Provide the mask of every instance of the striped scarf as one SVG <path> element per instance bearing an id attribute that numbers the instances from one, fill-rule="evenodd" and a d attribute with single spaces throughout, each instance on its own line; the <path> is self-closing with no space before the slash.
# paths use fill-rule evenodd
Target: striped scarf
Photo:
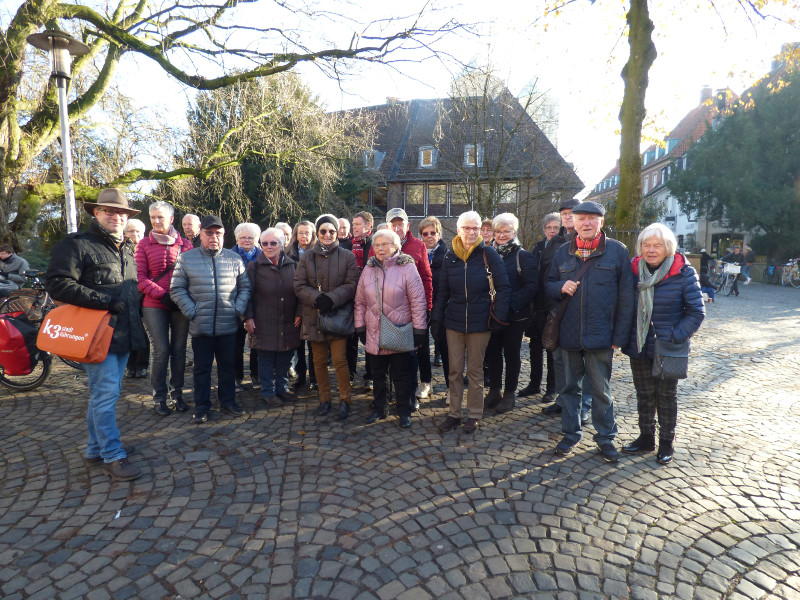
<path id="1" fill-rule="evenodd" d="M 639 299 L 637 313 L 637 348 L 640 353 L 646 342 L 652 315 L 654 292 L 654 286 L 661 281 L 666 278 L 674 262 L 674 256 L 670 256 L 665 259 L 656 271 L 651 274 L 644 259 L 641 258 L 638 265 L 638 269 L 639 283 L 636 285 L 639 292 Z"/>

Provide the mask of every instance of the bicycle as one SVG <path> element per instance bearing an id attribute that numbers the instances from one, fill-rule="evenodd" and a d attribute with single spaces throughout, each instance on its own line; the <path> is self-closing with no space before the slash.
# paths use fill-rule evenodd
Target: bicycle
<path id="1" fill-rule="evenodd" d="M 27 271 L 22 274 L 29 280 L 26 284 L 31 286 L 12 291 L 7 298 L 3 298 L 0 302 L 0 315 L 23 313 L 32 324 L 39 328 L 47 313 L 55 307 L 55 303 L 47 292 L 39 278 L 45 273 L 37 271 Z M 35 389 L 43 384 L 49 376 L 52 369 L 52 354 L 39 350 L 39 360 L 29 375 L 9 375 L 4 373 L 0 364 L 0 385 L 16 391 L 27 391 Z M 77 370 L 84 370 L 83 364 L 60 357 L 57 357 L 64 363 Z"/>
<path id="2" fill-rule="evenodd" d="M 769 284 L 775 285 L 781 283 L 781 270 L 775 259 L 769 259 L 769 260 L 763 272 L 763 282 Z"/>
<path id="3" fill-rule="evenodd" d="M 718 291 L 722 287 L 724 280 L 724 278 L 722 266 L 718 266 L 716 262 L 709 261 L 707 268 L 709 280 L 714 288 Z M 723 265 L 725 264 L 720 262 L 719 265 Z"/>
<path id="4" fill-rule="evenodd" d="M 790 259 L 782 269 L 781 283 L 783 286 L 790 285 L 795 288 L 800 288 L 800 258 Z"/>
<path id="5" fill-rule="evenodd" d="M 720 292 L 727 296 L 731 294 L 734 283 L 739 276 L 741 269 L 741 265 L 734 263 L 721 263 L 723 272 L 722 279 L 722 283 L 720 288 Z"/>

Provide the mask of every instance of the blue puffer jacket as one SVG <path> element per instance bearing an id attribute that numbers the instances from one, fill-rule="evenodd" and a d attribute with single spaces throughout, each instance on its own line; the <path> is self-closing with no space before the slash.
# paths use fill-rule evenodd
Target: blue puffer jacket
<path id="1" fill-rule="evenodd" d="M 627 344 L 634 316 L 634 280 L 630 265 L 630 257 L 624 244 L 604 236 L 592 259 L 594 264 L 590 266 L 581 278 L 579 286 L 567 305 L 560 327 L 559 347 L 566 350 L 608 350 L 613 346 L 622 347 Z M 553 300 L 560 301 L 563 296 L 561 290 L 564 282 L 573 278 L 584 262 L 576 255 L 577 247 L 574 237 L 570 242 L 561 246 L 555 253 L 547 281 L 547 293 Z"/>
<path id="2" fill-rule="evenodd" d="M 519 321 L 527 319 L 530 315 L 531 304 L 539 287 L 538 276 L 538 265 L 532 253 L 524 250 L 520 247 L 502 258 L 508 277 L 511 291 L 508 321 Z"/>
<path id="3" fill-rule="evenodd" d="M 676 254 L 674 263 L 667 276 L 660 282 L 654 286 L 653 309 L 651 320 L 655 328 L 655 334 L 670 342 L 681 343 L 690 338 L 699 328 L 705 316 L 705 308 L 696 272 L 682 254 Z M 628 343 L 623 348 L 624 353 L 634 358 L 653 358 L 654 340 L 653 326 L 649 327 L 647 339 L 641 352 L 637 350 L 636 329 L 636 322 L 634 318 Z M 638 283 L 638 264 L 642 257 L 635 257 L 632 262 L 632 269 L 635 283 Z M 638 291 L 635 291 L 635 306 L 638 310 Z"/>
<path id="4" fill-rule="evenodd" d="M 483 258 L 484 253 L 492 275 L 496 292 L 494 313 L 496 318 L 506 322 L 509 313 L 510 291 L 507 274 L 500 256 L 494 249 L 487 247 L 481 242 L 464 262 L 451 248 L 446 253 L 441 271 L 436 301 L 432 312 L 431 321 L 436 321 L 443 324 L 444 328 L 464 333 L 485 332 L 489 330 L 490 306 L 489 285 Z"/>

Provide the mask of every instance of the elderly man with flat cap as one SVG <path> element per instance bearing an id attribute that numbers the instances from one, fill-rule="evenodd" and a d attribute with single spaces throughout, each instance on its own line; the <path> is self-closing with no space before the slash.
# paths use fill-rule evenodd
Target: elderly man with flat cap
<path id="1" fill-rule="evenodd" d="M 114 330 L 107 358 L 99 363 L 85 365 L 89 388 L 89 401 L 87 411 L 88 441 L 86 452 L 86 464 L 91 467 L 100 466 L 113 480 L 131 481 L 140 475 L 139 469 L 128 463 L 127 458 L 134 448 L 122 446 L 115 412 L 129 353 L 145 347 L 148 343 L 139 313 L 137 272 L 132 242 L 123 235 L 129 217 L 138 214 L 139 210 L 131 209 L 123 192 L 114 188 L 101 190 L 97 202 L 86 202 L 83 207 L 93 217 L 86 231 L 69 234 L 53 248 L 45 280 L 45 287 L 54 300 L 92 309 L 108 310 L 114 317 L 112 321 Z"/>
<path id="2" fill-rule="evenodd" d="M 556 448 L 556 455 L 569 455 L 582 438 L 581 419 L 581 388 L 592 397 L 592 420 L 596 433 L 594 437 L 603 459 L 608 462 L 618 462 L 619 455 L 613 443 L 617 433 L 610 383 L 613 351 L 627 342 L 634 315 L 634 280 L 628 251 L 623 244 L 606 236 L 602 229 L 605 209 L 596 202 L 585 201 L 572 208 L 576 235 L 555 253 L 547 282 L 547 293 L 555 301 L 567 300 L 560 327 L 559 346 L 564 364 L 565 383 L 562 392 L 562 431 L 564 436 Z"/>

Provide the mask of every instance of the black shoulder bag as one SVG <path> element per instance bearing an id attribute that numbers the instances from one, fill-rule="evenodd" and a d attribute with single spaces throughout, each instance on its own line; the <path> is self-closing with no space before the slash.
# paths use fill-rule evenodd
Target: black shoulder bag
<path id="1" fill-rule="evenodd" d="M 568 304 L 572 296 L 568 295 L 561 300 L 558 306 L 554 308 L 548 313 L 545 325 L 541 336 L 542 346 L 549 351 L 553 351 L 558 348 L 558 344 L 560 332 L 560 324 Z M 588 268 L 590 264 L 597 256 L 586 259 L 574 278 L 566 281 L 578 281 L 583 275 Z"/>
<path id="2" fill-rule="evenodd" d="M 317 328 L 320 334 L 338 337 L 350 337 L 355 333 L 354 314 L 354 300 L 351 300 L 342 305 L 332 309 L 328 312 L 324 314 L 318 311 L 317 320 Z M 316 255 L 312 255 L 310 260 L 314 265 L 314 278 L 317 284 L 318 291 L 322 292 L 320 284 L 317 275 Z"/>

